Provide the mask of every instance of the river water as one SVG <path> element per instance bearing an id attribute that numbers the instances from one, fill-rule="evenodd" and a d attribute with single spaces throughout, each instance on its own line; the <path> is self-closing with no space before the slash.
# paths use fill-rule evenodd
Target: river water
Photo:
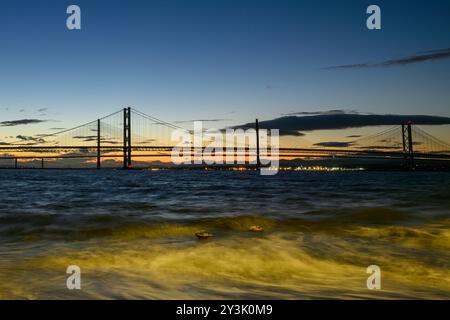
<path id="1" fill-rule="evenodd" d="M 261 176 L 254 172 L 207 171 L 35 170 L 0 170 L 0 299 L 301 299 L 450 298 L 450 173 L 431 172 L 281 172 L 275 176 Z M 66 285 L 68 265 L 78 265 L 81 270 L 81 290 L 68 290 Z M 381 290 L 368 290 L 366 268 L 375 264 L 381 268 Z M 208 231 L 215 236 L 206 240 L 198 240 L 194 234 L 200 230 Z M 255 225 L 263 227 L 264 232 L 250 232 L 248 228 Z"/>

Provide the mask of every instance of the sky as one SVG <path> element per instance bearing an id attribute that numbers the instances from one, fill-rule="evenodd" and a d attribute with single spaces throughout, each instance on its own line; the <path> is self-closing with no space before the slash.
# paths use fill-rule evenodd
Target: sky
<path id="1" fill-rule="evenodd" d="M 24 119 L 40 119 L 46 122 L 17 126 L 0 126 L 0 137 L 47 132 L 52 127 L 70 127 L 93 120 L 127 106 L 132 106 L 148 114 L 171 122 L 200 119 L 224 119 L 214 125 L 221 126 L 245 124 L 256 118 L 270 120 L 287 114 L 333 110 L 350 110 L 362 113 L 389 114 L 415 114 L 450 116 L 450 59 L 434 59 L 403 64 L 382 64 L 388 61 L 399 60 L 450 48 L 450 1 L 443 0 L 425 1 L 336 1 L 198 0 L 180 1 L 56 0 L 28 1 L 18 0 L 0 2 L 0 122 Z M 72 4 L 80 5 L 82 15 L 82 29 L 69 31 L 66 27 L 66 8 Z M 368 30 L 366 26 L 366 7 L 375 3 L 381 8 L 382 30 Z M 445 138 L 446 128 L 431 132 Z M 317 132 L 316 138 L 330 139 L 322 132 Z"/>

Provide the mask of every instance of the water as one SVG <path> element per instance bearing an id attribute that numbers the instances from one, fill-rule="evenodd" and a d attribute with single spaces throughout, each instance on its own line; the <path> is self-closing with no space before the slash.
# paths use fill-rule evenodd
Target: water
<path id="1" fill-rule="evenodd" d="M 151 299 L 199 299 L 244 298 L 248 299 L 373 298 L 450 298 L 450 174 L 423 172 L 283 172 L 274 177 L 260 176 L 255 172 L 179 171 L 44 170 L 0 170 L 0 299 L 91 299 L 106 298 Z M 71 291 L 66 288 L 66 267 L 77 264 L 82 270 L 82 291 Z M 382 288 L 378 291 L 367 290 L 366 267 L 377 264 L 382 270 Z M 206 230 L 215 236 L 208 240 L 198 240 L 193 234 L 200 230 Z M 247 231 L 251 225 L 260 225 L 265 229 L 261 234 Z"/>

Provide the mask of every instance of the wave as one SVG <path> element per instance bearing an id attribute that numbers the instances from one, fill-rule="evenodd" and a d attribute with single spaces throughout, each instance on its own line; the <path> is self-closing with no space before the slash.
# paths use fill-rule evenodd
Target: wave
<path id="1" fill-rule="evenodd" d="M 427 231 L 423 231 L 423 225 L 440 225 L 446 227 L 450 225 L 450 220 L 444 216 L 423 216 L 403 210 L 388 208 L 364 208 L 362 209 L 345 209 L 313 211 L 305 213 L 297 217 L 279 217 L 241 215 L 206 218 L 167 219 L 163 216 L 153 215 L 125 214 L 99 214 L 69 215 L 19 214 L 0 216 L 0 228 L 3 240 L 11 237 L 32 240 L 47 239 L 57 239 L 69 241 L 78 241 L 96 238 L 112 238 L 123 239 L 156 238 L 191 236 L 197 231 L 205 229 L 223 237 L 228 236 L 248 234 L 250 226 L 261 226 L 268 233 L 285 231 L 290 232 L 319 232 L 333 234 L 348 233 L 350 229 L 355 235 L 379 237 L 424 238 L 435 237 Z"/>
<path id="2" fill-rule="evenodd" d="M 152 238 L 158 231 L 145 231 L 145 237 L 127 239 L 130 234 L 120 240 L 108 238 L 65 246 L 52 243 L 35 256 L 13 260 L 6 267 L 4 261 L 0 261 L 0 290 L 5 298 L 87 298 L 206 299 L 238 298 L 243 297 L 252 299 L 347 298 L 353 299 L 370 298 L 444 298 L 450 295 L 450 276 L 447 255 L 426 257 L 431 253 L 425 248 L 416 248 L 408 252 L 408 247 L 389 244 L 379 238 L 338 237 L 325 233 L 282 232 L 246 237 L 239 236 L 221 237 L 208 241 L 160 242 Z M 76 295 L 61 287 L 65 282 L 64 270 L 73 263 L 81 267 L 83 278 L 83 290 Z M 366 287 L 366 267 L 372 264 L 380 265 L 383 274 L 382 291 L 369 291 Z M 192 230 L 172 227 L 159 229 L 165 235 L 189 234 Z M 226 229 L 231 225 L 226 221 Z"/>

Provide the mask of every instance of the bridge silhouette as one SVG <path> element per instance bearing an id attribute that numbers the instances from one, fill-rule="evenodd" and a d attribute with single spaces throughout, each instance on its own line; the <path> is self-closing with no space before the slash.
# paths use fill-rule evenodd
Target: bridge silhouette
<path id="1" fill-rule="evenodd" d="M 78 160 L 76 164 L 72 163 L 68 166 L 79 164 L 91 164 L 100 169 L 109 159 L 113 159 L 113 166 L 119 164 L 124 168 L 133 168 L 133 162 L 142 159 L 160 159 L 169 158 L 176 142 L 171 140 L 173 130 L 184 130 L 194 136 L 194 132 L 187 129 L 151 116 L 133 108 L 125 108 L 99 119 L 71 128 L 52 133 L 41 134 L 30 137 L 18 135 L 16 141 L 0 145 L 0 161 L 12 161 L 7 167 L 21 168 L 21 161 L 40 161 L 40 167 L 45 168 L 47 163 L 57 160 Z M 427 160 L 438 161 L 450 161 L 450 145 L 438 139 L 412 123 L 402 123 L 372 135 L 359 138 L 349 142 L 329 144 L 325 143 L 319 143 L 313 144 L 302 138 L 281 140 L 280 148 L 276 151 L 280 159 L 313 158 L 393 159 L 402 161 L 405 167 L 414 168 L 417 161 Z M 257 120 L 255 126 L 257 146 L 248 145 L 243 149 L 233 149 L 236 157 L 241 153 L 246 157 L 257 159 L 256 166 L 259 166 L 259 130 Z"/>

